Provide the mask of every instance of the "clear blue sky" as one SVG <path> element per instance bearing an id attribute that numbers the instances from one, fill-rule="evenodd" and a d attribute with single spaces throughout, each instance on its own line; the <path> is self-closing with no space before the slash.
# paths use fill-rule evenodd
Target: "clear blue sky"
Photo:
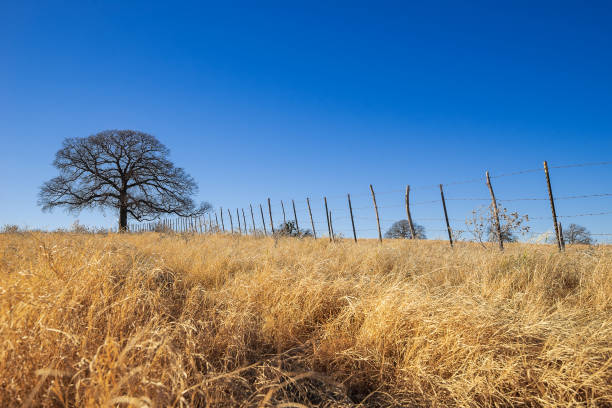
<path id="1" fill-rule="evenodd" d="M 284 3 L 204 2 L 4 2 L 0 7 L 0 174 L 0 222 L 50 228 L 70 225 L 76 217 L 59 211 L 45 214 L 35 205 L 39 185 L 56 174 L 50 162 L 65 137 L 86 136 L 105 129 L 130 128 L 152 133 L 171 149 L 173 160 L 199 181 L 199 198 L 219 207 L 247 207 L 271 197 L 276 208 L 281 200 L 297 199 L 301 220 L 306 225 L 305 197 L 310 195 L 318 221 L 323 221 L 322 196 L 329 196 L 339 230 L 347 233 L 345 193 L 355 194 L 359 228 L 369 237 L 375 234 L 368 186 L 371 182 L 378 192 L 384 227 L 402 216 L 403 189 L 407 183 L 415 186 L 414 202 L 438 199 L 436 188 L 419 190 L 415 187 L 481 177 L 488 168 L 493 175 L 524 169 L 540 168 L 545 158 L 552 165 L 612 160 L 612 7 L 609 2 L 493 2 L 345 2 L 308 2 L 290 8 Z M 553 170 L 553 186 L 557 195 L 612 193 L 612 166 Z M 545 197 L 543 172 L 494 180 L 499 198 Z M 559 201 L 559 214 L 612 211 L 612 198 Z M 442 216 L 439 203 L 414 207 L 415 220 L 428 227 L 430 237 L 441 236 L 442 222 L 428 219 Z M 447 186 L 447 197 L 488 197 L 484 183 Z M 550 215 L 547 202 L 507 202 L 508 207 L 539 218 Z M 599 233 L 612 232 L 612 215 L 572 219 Z M 449 201 L 449 215 L 460 222 L 478 202 Z M 77 217 L 86 224 L 115 225 L 115 214 L 83 213 Z M 533 221 L 534 231 L 550 229 L 550 220 Z"/>

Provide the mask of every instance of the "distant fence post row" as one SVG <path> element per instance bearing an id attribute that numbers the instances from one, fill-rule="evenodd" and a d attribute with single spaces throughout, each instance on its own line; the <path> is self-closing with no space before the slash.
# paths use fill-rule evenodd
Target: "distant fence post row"
<path id="1" fill-rule="evenodd" d="M 219 207 L 218 213 L 214 211 L 214 222 L 212 216 L 213 212 L 207 213 L 208 223 L 204 217 L 191 218 L 187 217 L 180 217 L 158 220 L 146 223 L 135 223 L 129 225 L 129 231 L 134 232 L 159 231 L 166 231 L 198 233 L 217 233 L 226 232 L 223 211 L 223 207 Z M 565 245 L 562 226 L 557 217 L 554 198 L 552 190 L 548 163 L 544 161 L 543 166 L 551 212 L 556 244 L 560 251 L 565 250 Z M 500 250 L 504 251 L 504 235 L 502 231 L 498 206 L 489 172 L 486 170 L 484 180 L 490 194 L 493 223 Z M 244 209 L 236 208 L 237 231 L 234 230 L 234 223 L 231 209 L 226 209 L 230 224 L 230 233 L 249 234 L 249 229 Z M 443 185 L 439 183 L 440 197 L 449 244 L 453 248 L 453 231 L 450 224 Z M 269 235 L 262 205 L 259 204 L 261 218 L 262 230 L 258 230 L 252 204 L 249 204 L 251 219 L 250 233 L 255 234 Z M 406 185 L 405 194 L 405 208 L 411 239 L 417 239 L 410 208 L 410 185 Z M 335 240 L 332 212 L 328 206 L 327 196 L 323 196 L 323 200 L 326 216 L 326 222 L 330 243 Z M 379 242 L 383 241 L 378 205 L 373 185 L 369 184 L 371 194 Z M 350 193 L 346 195 L 354 242 L 358 241 Z M 317 240 L 317 233 L 311 207 L 310 197 L 306 197 L 306 202 L 312 230 L 312 237 Z M 274 236 L 277 232 L 274 226 L 271 198 L 267 199 L 270 234 Z M 295 229 L 300 233 L 298 217 L 294 200 L 291 200 L 294 217 L 293 221 Z M 283 218 L 283 225 L 287 226 L 287 217 L 283 200 L 280 201 Z M 506 175 L 513 175 L 537 171 L 533 169 Z M 594 194 L 593 196 L 612 196 L 612 194 Z M 612 164 L 606 162 L 594 164 Z M 558 167 L 571 167 L 580 165 Z"/>

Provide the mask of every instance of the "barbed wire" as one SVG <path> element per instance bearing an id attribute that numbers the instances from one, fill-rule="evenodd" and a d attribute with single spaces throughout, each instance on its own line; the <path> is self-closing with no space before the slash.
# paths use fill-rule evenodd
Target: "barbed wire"
<path id="1" fill-rule="evenodd" d="M 587 213 L 568 215 L 557 215 L 557 218 L 573 218 L 580 217 L 593 216 L 608 215 L 612 214 L 612 211 L 608 211 L 604 212 L 592 213 Z M 549 219 L 552 217 L 550 216 L 538 216 L 536 217 L 529 217 L 529 220 L 538 220 Z"/>
<path id="2" fill-rule="evenodd" d="M 567 200 L 601 198 L 612 197 L 612 193 L 595 193 L 591 194 L 578 194 L 559 196 L 555 197 L 555 201 L 560 200 Z M 288 220 L 294 221 L 292 203 L 300 205 L 300 217 L 304 216 L 306 200 L 282 200 Z M 348 203 L 345 208 L 329 208 L 333 214 L 332 223 L 339 223 L 350 222 Z M 498 174 L 490 174 L 493 179 L 543 172 L 543 168 L 533 168 Z M 550 169 L 576 168 L 580 167 L 612 165 L 612 161 L 581 163 L 549 166 Z M 363 216 L 356 214 L 363 210 L 374 211 L 374 206 L 372 202 L 370 205 L 353 207 L 354 219 L 365 220 L 373 222 L 377 219 L 373 216 Z M 593 212 L 565 215 L 558 215 L 558 219 L 567 219 L 581 217 L 590 217 L 611 215 L 612 211 Z M 499 198 L 498 201 L 503 202 L 538 201 L 548 201 L 550 197 L 518 197 L 516 198 Z M 449 186 L 481 182 L 486 181 L 485 177 L 478 177 L 469 179 L 453 181 L 441 184 L 445 186 Z M 452 197 L 446 197 L 445 201 L 477 201 L 488 202 L 491 198 L 485 197 Z M 415 206 L 441 203 L 441 198 L 431 200 L 410 202 L 410 207 Z M 394 189 L 375 192 L 376 196 L 405 193 L 405 189 Z M 405 208 L 405 203 L 402 199 L 402 204 L 379 205 L 377 209 L 381 210 Z M 438 189 L 440 184 L 411 186 L 411 190 Z M 421 217 L 414 217 L 415 221 L 420 222 L 424 221 L 443 222 L 445 218 Z M 281 200 L 275 200 L 271 203 L 273 213 L 279 214 L 281 210 Z M 309 201 L 319 218 L 320 202 L 316 199 Z M 363 193 L 351 194 L 351 197 L 370 197 L 372 193 L 363 191 Z M 550 220 L 551 216 L 529 217 L 529 220 Z M 341 198 L 346 200 L 347 194 L 326 196 L 329 199 Z M 324 229 L 327 222 L 323 221 L 313 221 L 316 226 Z M 385 224 L 398 221 L 387 218 L 379 218 L 380 222 Z M 301 225 L 310 226 L 307 214 L 304 220 L 300 221 Z M 450 222 L 455 223 L 469 219 L 449 218 Z M 437 230 L 433 229 L 427 229 L 433 232 L 438 231 L 446 233 L 446 229 Z M 377 231 L 376 227 L 360 231 Z M 264 200 L 263 205 L 267 216 L 267 204 Z M 259 213 L 257 208 L 259 203 L 255 203 L 254 212 Z M 612 236 L 612 234 L 591 234 L 603 236 Z M 227 209 L 234 210 L 234 207 L 223 207 L 224 211 Z M 454 231 L 459 229 L 453 226 Z M 334 216 L 340 213 L 340 217 Z M 276 214 L 274 218 L 280 218 Z"/>
<path id="3" fill-rule="evenodd" d="M 562 168 L 586 167 L 590 166 L 611 165 L 612 165 L 612 161 L 605 161 L 603 162 L 593 162 L 583 163 L 573 164 L 563 165 L 553 166 L 549 166 L 549 168 L 561 169 Z"/>
<path id="4" fill-rule="evenodd" d="M 411 190 L 415 190 L 435 188 L 439 188 L 439 185 L 448 186 L 466 184 L 486 181 L 486 177 L 479 177 L 469 179 L 453 181 L 445 183 L 432 184 L 411 186 Z M 549 169 L 557 169 L 594 166 L 612 165 L 612 161 L 604 161 L 600 162 L 593 162 L 570 164 L 553 166 L 549 166 Z M 520 170 L 499 174 L 491 174 L 490 178 L 494 179 L 533 173 L 538 172 L 543 172 L 543 168 L 533 168 L 529 169 Z M 402 189 L 394 189 L 375 192 L 376 195 L 382 195 L 406 192 Z M 361 193 L 354 193 L 350 195 L 353 197 L 370 196 L 371 193 L 367 192 Z M 325 196 L 329 199 L 334 198 L 346 198 L 346 194 L 340 195 L 331 195 Z M 306 200 L 295 200 L 295 203 L 306 203 Z M 291 199 L 286 202 L 291 204 Z M 306 197 L 311 197 L 314 195 L 311 194 Z"/>

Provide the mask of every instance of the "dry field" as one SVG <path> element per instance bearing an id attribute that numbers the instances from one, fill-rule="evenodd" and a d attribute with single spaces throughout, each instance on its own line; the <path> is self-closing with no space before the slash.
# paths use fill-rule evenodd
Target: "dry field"
<path id="1" fill-rule="evenodd" d="M 178 407 L 271 406 L 291 407 L 408 406 L 466 407 L 477 406 L 612 406 L 612 247 L 573 247 L 561 255 L 551 246 L 510 244 L 504 254 L 463 243 L 453 250 L 442 242 L 364 241 L 357 245 L 350 241 L 331 244 L 326 241 L 220 236 L 185 236 L 150 233 L 139 235 L 109 235 L 24 233 L 0 235 L 0 406 L 174 406 Z"/>

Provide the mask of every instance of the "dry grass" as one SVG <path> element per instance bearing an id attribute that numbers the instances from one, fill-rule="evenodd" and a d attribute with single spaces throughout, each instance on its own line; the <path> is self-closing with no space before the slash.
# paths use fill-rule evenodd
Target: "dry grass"
<path id="1" fill-rule="evenodd" d="M 279 240 L 232 237 L 194 237 L 153 234 L 119 236 L 33 233 L 0 235 L 0 406 L 336 406 L 612 406 L 612 247 L 574 248 L 560 255 L 550 246 L 514 244 L 503 254 L 464 244 L 451 251 L 445 243 L 393 241 L 330 244 L 324 240 Z"/>

